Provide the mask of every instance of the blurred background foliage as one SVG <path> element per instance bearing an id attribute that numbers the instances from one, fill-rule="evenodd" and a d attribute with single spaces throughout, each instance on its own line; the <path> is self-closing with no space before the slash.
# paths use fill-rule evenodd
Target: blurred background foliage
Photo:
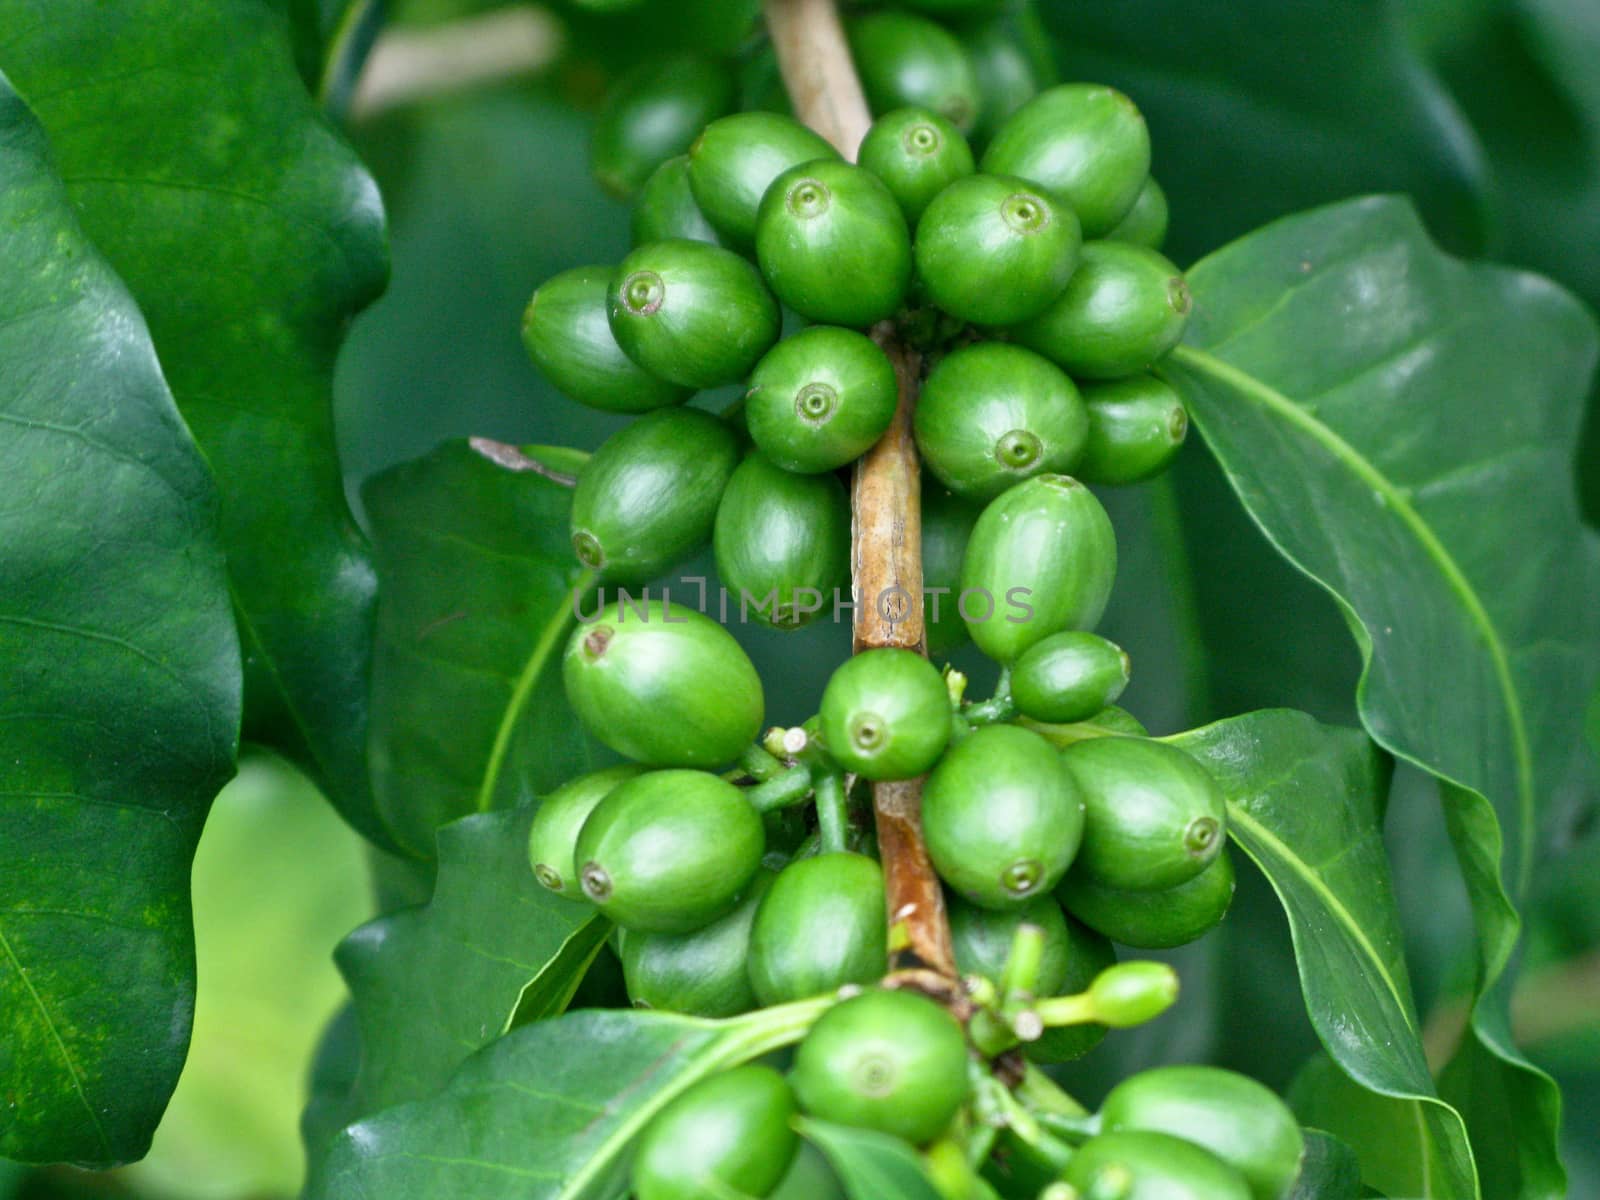
<path id="1" fill-rule="evenodd" d="M 1355 194 L 1398 190 L 1414 195 L 1435 237 L 1451 251 L 1541 270 L 1600 308 L 1600 6 L 1592 0 L 1078 0 L 1038 0 L 1063 77 L 1108 81 L 1128 91 L 1147 114 L 1173 216 L 1168 251 L 1182 266 L 1272 218 Z M 590 179 L 585 142 L 606 81 L 635 60 L 676 45 L 738 53 L 755 0 L 656 0 L 618 16 L 485 0 L 392 0 L 374 63 L 400 63 L 385 80 L 367 79 L 343 121 L 385 195 L 394 247 L 390 292 L 355 324 L 339 367 L 337 417 L 351 498 L 369 474 L 462 435 L 593 448 L 624 420 L 584 409 L 557 396 L 527 363 L 517 335 L 522 308 L 540 280 L 571 265 L 616 261 L 627 247 L 626 212 Z M 0 1169 L 0 1198 L 87 1195 L 217 1200 L 293 1196 L 303 1170 L 298 1130 L 314 1043 L 344 995 L 329 955 L 338 938 L 384 905 L 425 897 L 427 885 L 370 858 L 301 778 L 275 759 L 253 758 L 215 806 L 194 871 L 200 982 L 194 1049 L 149 1160 L 110 1176 Z M 1190 446 L 1169 481 L 1108 495 L 1125 558 L 1106 632 L 1132 650 L 1136 676 L 1125 702 L 1159 733 L 1256 707 L 1289 706 L 1353 724 L 1357 652 L 1331 601 L 1278 560 L 1244 515 L 1201 446 Z M 1221 930 L 1173 956 L 1184 978 L 1184 1001 L 1144 1031 L 1110 1040 L 1068 1077 L 1091 1100 L 1118 1075 L 1159 1061 L 1208 1060 L 1239 1067 L 1282 1089 L 1317 1045 L 1302 1007 L 1285 922 L 1264 881 L 1243 868 L 1235 909 Z M 1547 861 L 1530 904 L 1516 1022 L 1531 1055 L 1563 1083 L 1572 1196 L 1600 1196 L 1600 891 L 1593 797 L 1551 797 Z M 1436 1062 L 1449 1056 L 1470 978 L 1468 912 L 1429 780 L 1397 772 L 1387 826 L 1417 992 Z M 740 630 L 769 683 L 773 721 L 796 721 L 811 713 L 830 664 L 847 652 L 848 627 L 824 622 L 798 634 Z M 287 0 L 307 77 L 314 80 L 317 39 L 339 39 L 359 1 Z M 471 47 L 473 36 L 499 44 L 482 79 L 416 68 L 442 44 Z M 1581 454 L 1583 507 L 1600 519 L 1600 407 L 1593 403 Z M 977 658 L 957 653 L 980 695 L 988 680 Z M 681 574 L 712 575 L 706 560 Z"/>

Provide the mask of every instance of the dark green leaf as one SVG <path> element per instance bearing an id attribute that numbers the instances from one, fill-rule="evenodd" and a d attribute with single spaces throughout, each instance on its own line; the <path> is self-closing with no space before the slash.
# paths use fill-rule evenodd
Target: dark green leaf
<path id="1" fill-rule="evenodd" d="M 1385 763 L 1367 738 L 1357 731 L 1322 725 L 1306 715 L 1279 709 L 1234 718 L 1173 738 L 1207 765 L 1228 798 L 1229 832 L 1271 882 L 1289 919 L 1307 1008 L 1319 1037 L 1343 1070 L 1365 1090 L 1389 1098 L 1405 1118 L 1365 1132 L 1403 1129 L 1417 1153 L 1405 1157 L 1418 1173 L 1405 1186 L 1427 1186 L 1405 1195 L 1459 1198 L 1478 1196 L 1471 1154 L 1460 1115 L 1437 1098 L 1424 1053 L 1412 999 L 1381 833 L 1379 803 L 1386 780 Z M 1381 1187 L 1394 1181 L 1376 1174 L 1389 1143 L 1351 1140 L 1362 1156 L 1368 1180 Z M 1325 1123 L 1334 1132 L 1349 1137 L 1345 1127 Z"/>
<path id="2" fill-rule="evenodd" d="M 847 1127 L 814 1120 L 802 1120 L 798 1125 L 801 1134 L 819 1149 L 837 1174 L 851 1200 L 939 1200 L 940 1194 L 929 1180 L 920 1157 L 912 1146 L 899 1139 L 870 1130 Z"/>
<path id="3" fill-rule="evenodd" d="M 1353 1149 L 1333 1135 L 1314 1129 L 1307 1129 L 1305 1133 L 1305 1150 L 1300 1173 L 1287 1200 L 1358 1200 L 1361 1194 L 1359 1163 Z"/>
<path id="4" fill-rule="evenodd" d="M 109 1164 L 142 1155 L 184 1063 L 194 1004 L 195 968 L 190 920 L 189 868 L 207 806 L 233 769 L 240 710 L 240 661 L 217 528 L 217 491 L 173 404 L 139 309 L 79 226 L 51 162 L 44 131 L 0 74 L 0 228 L 5 230 L 5 267 L 0 272 L 0 742 L 0 1157 Z"/>
<path id="5" fill-rule="evenodd" d="M 438 879 L 433 899 L 426 907 L 399 911 L 362 926 L 341 945 L 337 958 L 353 995 L 362 1046 L 361 1068 L 345 1122 L 402 1102 L 433 1094 L 471 1053 L 506 1032 L 521 1005 L 526 1020 L 559 1014 L 611 927 L 590 904 L 560 898 L 537 883 L 527 859 L 527 837 L 534 806 L 464 818 L 440 830 Z"/>
<path id="6" fill-rule="evenodd" d="M 554 787 L 592 764 L 588 743 L 564 700 L 558 664 L 565 634 L 573 621 L 572 593 L 580 573 L 568 540 L 570 489 L 539 474 L 533 461 L 498 442 L 449 442 L 423 458 L 372 478 L 364 490 L 383 584 L 372 698 L 372 773 L 379 809 L 396 836 L 415 855 L 432 857 L 436 828 L 462 815 L 513 806 Z"/>
<path id="7" fill-rule="evenodd" d="M 1439 777 L 1478 928 L 1480 981 L 1465 1069 L 1446 1074 L 1471 1119 L 1485 1187 L 1498 1196 L 1554 1196 L 1564 1188 L 1554 1148 L 1555 1089 L 1519 1057 L 1505 1031 L 1505 970 L 1519 931 L 1514 905 L 1526 890 L 1534 858 L 1539 798 L 1556 796 L 1587 764 L 1576 697 L 1591 695 L 1600 654 L 1600 543 L 1578 523 L 1570 458 L 1597 349 L 1593 322 L 1569 296 L 1542 280 L 1503 269 L 1463 264 L 1438 253 L 1402 200 L 1357 201 L 1281 222 L 1204 261 L 1190 275 L 1198 306 L 1191 347 L 1181 348 L 1173 375 L 1246 508 L 1282 554 L 1336 596 L 1366 662 L 1357 699 L 1362 721 L 1383 747 Z M 1493 1115 L 1509 1102 L 1514 1121 Z M 1454 1086 L 1470 1076 L 1471 1095 Z"/>
<path id="8" fill-rule="evenodd" d="M 1039 7 L 1057 40 L 1066 78 L 1109 82 L 1128 92 L 1150 119 L 1156 173 L 1172 197 L 1171 249 L 1182 263 L 1283 214 L 1364 191 L 1394 190 L 1412 193 L 1446 244 L 1466 250 L 1483 244 L 1483 161 L 1472 133 L 1428 68 L 1413 52 L 1390 3 L 1363 3 L 1355 13 L 1344 0 L 1246 0 L 1200 4 L 1187 0 L 1123 0 L 1115 4 L 1046 4 Z"/>
<path id="9" fill-rule="evenodd" d="M 469 1059 L 444 1089 L 428 1099 L 395 1107 L 345 1130 L 309 1184 L 308 1200 L 364 1200 L 439 1200 L 442 1196 L 485 1200 L 608 1200 L 623 1195 L 632 1141 L 663 1106 L 701 1078 L 797 1040 L 832 1000 L 829 996 L 719 1022 L 638 1011 L 588 1010 L 514 1030 Z"/>
<path id="10" fill-rule="evenodd" d="M 332 366 L 348 320 L 377 294 L 387 274 L 381 207 L 371 180 L 324 120 L 295 71 L 283 8 L 255 0 L 121 0 L 0 0 L 0 61 L 50 133 L 56 161 L 87 231 L 132 290 L 147 318 L 172 392 L 222 487 L 222 527 L 246 662 L 246 736 L 278 747 L 306 769 L 352 823 L 371 838 L 385 836 L 371 804 L 364 754 L 374 581 L 364 542 L 349 517 L 334 448 L 330 408 Z"/>

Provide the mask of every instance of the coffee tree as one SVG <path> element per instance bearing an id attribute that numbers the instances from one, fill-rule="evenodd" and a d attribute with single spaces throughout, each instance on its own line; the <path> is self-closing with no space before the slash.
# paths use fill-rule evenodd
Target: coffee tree
<path id="1" fill-rule="evenodd" d="M 328 400 L 343 327 L 384 285 L 383 215 L 372 181 L 322 110 L 346 117 L 381 6 L 0 0 L 1 440 L 0 1157 L 106 1168 L 144 1155 L 183 1062 L 196 984 L 186 876 L 203 819 L 246 739 L 293 760 L 372 847 L 385 911 L 339 947 L 352 1004 L 319 1053 L 304 1123 L 310 1196 L 946 1200 L 1350 1200 L 1362 1196 L 1530 1198 L 1566 1195 L 1557 1084 L 1519 1049 L 1510 1015 L 1523 907 L 1595 795 L 1582 724 L 1600 673 L 1600 548 L 1580 517 L 1573 463 L 1597 335 L 1583 304 L 1540 276 L 1446 255 L 1404 197 L 1353 198 L 1273 221 L 1181 269 L 1163 249 L 1190 207 L 1221 202 L 1151 172 L 1204 155 L 1159 80 L 1148 124 L 1137 80 L 1058 72 L 1055 56 L 1111 18 L 989 0 L 576 3 L 563 9 L 569 93 L 597 95 L 588 166 L 627 211 L 628 249 L 529 280 L 520 341 L 546 395 L 605 420 L 593 453 L 551 444 L 561 411 L 534 413 L 527 443 L 456 439 L 366 480 L 360 534 L 341 493 Z M 1198 723 L 1139 709 L 1140 684 L 1252 647 L 1267 704 L 1308 695 L 1300 607 L 1331 599 L 1359 656 L 1345 725 L 1279 706 Z M 1454 992 L 1409 959 L 1385 825 L 1397 762 L 1412 806 L 1436 786 L 1470 949 Z M 1255 993 L 1229 1021 L 1308 1030 L 1291 1063 L 1206 1053 L 1203 1009 Z M 1247 514 L 1184 555 L 1182 462 L 1208 462 Z M 1318 589 L 1259 590 L 1239 554 L 1279 559 Z M 1201 629 L 1192 558 L 1227 629 Z M 1151 24 L 1150 74 L 1172 46 Z"/>

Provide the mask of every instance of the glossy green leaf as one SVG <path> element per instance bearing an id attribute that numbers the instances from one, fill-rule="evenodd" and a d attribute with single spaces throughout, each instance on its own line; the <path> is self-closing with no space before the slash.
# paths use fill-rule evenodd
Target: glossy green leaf
<path id="1" fill-rule="evenodd" d="M 517 1013 L 526 1021 L 560 1013 L 611 927 L 590 904 L 560 898 L 537 883 L 527 857 L 528 832 L 535 806 L 468 817 L 440 830 L 438 881 L 430 904 L 381 917 L 350 934 L 336 955 L 352 994 L 361 1036 L 361 1067 L 345 1121 L 434 1093 L 469 1055 L 506 1031 Z"/>
<path id="2" fill-rule="evenodd" d="M 565 701 L 558 665 L 565 635 L 574 621 L 572 595 L 581 574 L 567 539 L 571 489 L 539 473 L 538 464 L 509 446 L 478 440 L 446 443 L 424 458 L 390 469 L 369 481 L 363 493 L 373 532 L 382 587 L 372 701 L 372 776 L 380 811 L 404 846 L 416 856 L 433 857 L 435 829 L 463 815 L 513 806 L 551 789 L 591 765 L 590 745 Z"/>
<path id="3" fill-rule="evenodd" d="M 0 74 L 0 227 L 5 233 L 5 267 L 0 272 L 0 692 L 0 1157 L 108 1164 L 141 1156 L 176 1083 L 188 1043 L 196 988 L 188 872 L 207 806 L 233 770 L 241 700 L 240 662 L 217 526 L 217 490 L 173 403 L 141 314 L 127 290 L 85 235 L 51 166 L 51 149 L 38 122 Z"/>
<path id="4" fill-rule="evenodd" d="M 470 1058 L 444 1088 L 430 1098 L 390 1109 L 344 1130 L 308 1188 L 308 1200 L 431 1200 L 456 1196 L 484 1200 L 608 1200 L 623 1195 L 632 1143 L 657 1112 L 694 1083 L 715 1072 L 796 1041 L 832 1000 L 823 997 L 720 1022 L 656 1013 L 622 1010 L 587 1010 L 516 1029 Z"/>
<path id="5" fill-rule="evenodd" d="M 1173 738 L 1207 766 L 1227 796 L 1229 833 L 1271 882 L 1289 919 L 1307 1009 L 1320 1039 L 1343 1071 L 1367 1091 L 1388 1098 L 1404 1118 L 1368 1132 L 1403 1127 L 1419 1154 L 1412 1157 L 1423 1190 L 1401 1194 L 1458 1199 L 1479 1195 L 1462 1118 L 1438 1097 L 1423 1052 L 1381 834 L 1380 803 L 1388 779 L 1384 762 L 1369 740 L 1357 731 L 1323 725 L 1301 713 L 1275 709 L 1233 718 Z M 1352 1140 L 1370 1173 L 1388 1145 Z M 1349 1136 L 1343 1126 L 1327 1125 L 1334 1133 Z"/>
<path id="6" fill-rule="evenodd" d="M 1439 253 L 1403 200 L 1355 201 L 1278 223 L 1205 260 L 1189 275 L 1198 305 L 1189 345 L 1177 354 L 1173 376 L 1246 509 L 1282 554 L 1336 597 L 1366 663 L 1357 696 L 1361 719 L 1380 745 L 1442 780 L 1450 824 L 1477 923 L 1480 995 L 1461 1069 L 1446 1071 L 1448 1090 L 1470 1117 L 1485 1190 L 1497 1196 L 1557 1196 L 1565 1188 L 1553 1145 L 1558 1099 L 1550 1082 L 1518 1056 L 1505 1029 L 1506 969 L 1519 931 L 1515 908 L 1531 874 L 1542 798 L 1555 796 L 1588 765 L 1575 696 L 1591 695 L 1600 654 L 1600 543 L 1579 524 L 1570 457 L 1596 355 L 1593 320 L 1566 293 L 1540 279 L 1500 268 L 1466 265 Z"/>
<path id="7" fill-rule="evenodd" d="M 902 1140 L 870 1130 L 849 1127 L 813 1120 L 802 1120 L 797 1124 L 802 1136 L 818 1148 L 834 1170 L 851 1200 L 939 1200 L 940 1195 L 931 1182 L 915 1149 Z"/>
<path id="8" fill-rule="evenodd" d="M 246 737 L 275 746 L 307 770 L 351 822 L 371 838 L 385 837 L 371 804 L 364 754 L 374 581 L 365 545 L 348 512 L 333 441 L 330 406 L 333 361 L 349 319 L 381 290 L 387 269 L 380 202 L 371 180 L 324 119 L 295 71 L 285 11 L 260 0 L 119 0 L 0 0 L 0 62 L 50 133 L 53 153 L 86 230 L 131 289 L 146 316 L 172 393 L 222 488 L 222 528 L 246 664 Z"/>
<path id="9" fill-rule="evenodd" d="M 1484 243 L 1484 164 L 1475 137 L 1429 68 L 1411 48 L 1393 3 L 1363 4 L 1358 18 L 1343 0 L 1234 0 L 1199 5 L 1189 0 L 1122 0 L 1115 4 L 1041 4 L 1040 10 L 1057 41 L 1065 78 L 1108 82 L 1127 92 L 1147 115 L 1152 133 L 1155 172 L 1172 199 L 1169 250 L 1181 264 L 1284 214 L 1360 192 L 1390 190 L 1411 193 L 1445 242 L 1461 251 Z"/>

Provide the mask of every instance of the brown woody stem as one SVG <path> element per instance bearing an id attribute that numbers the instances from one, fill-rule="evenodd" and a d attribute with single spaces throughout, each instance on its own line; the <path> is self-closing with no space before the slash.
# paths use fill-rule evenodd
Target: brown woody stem
<path id="1" fill-rule="evenodd" d="M 922 580 L 919 467 L 910 420 L 920 388 L 921 356 L 901 340 L 893 324 L 885 321 L 872 334 L 894 365 L 899 387 L 899 407 L 889 431 L 857 464 L 852 497 L 852 580 L 855 602 L 853 641 L 855 652 L 890 646 L 925 653 Z M 833 0 L 765 0 L 765 16 L 786 85 L 798 116 L 852 160 L 872 121 Z M 941 887 L 927 854 L 921 831 L 921 780 L 875 784 L 873 791 L 878 842 L 885 873 L 892 968 L 929 971 L 950 980 L 956 975 Z"/>

